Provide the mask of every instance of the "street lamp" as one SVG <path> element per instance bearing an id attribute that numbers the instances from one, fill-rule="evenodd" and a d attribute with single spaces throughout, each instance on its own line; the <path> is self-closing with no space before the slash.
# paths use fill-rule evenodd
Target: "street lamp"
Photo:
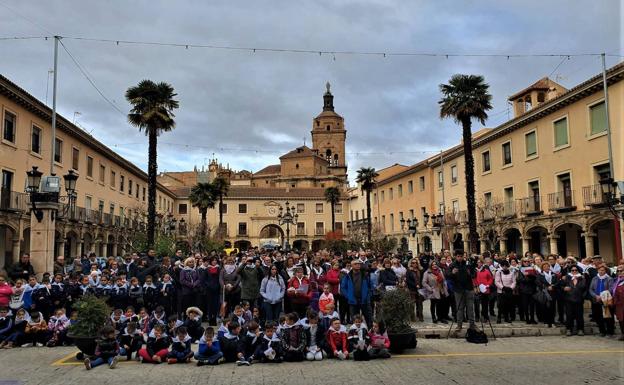
<path id="1" fill-rule="evenodd" d="M 286 241 L 285 250 L 290 252 L 290 225 L 295 225 L 298 220 L 298 215 L 294 206 L 289 206 L 290 204 L 287 200 L 285 204 L 286 207 L 285 212 L 283 207 L 280 204 L 279 211 L 277 216 L 279 225 L 283 225 L 286 224 Z"/>
<path id="2" fill-rule="evenodd" d="M 26 191 L 29 195 L 32 208 L 31 210 L 38 222 L 41 222 L 44 214 L 41 208 L 37 208 L 37 203 L 59 203 L 60 182 L 60 178 L 54 175 L 44 177 L 37 167 L 33 166 L 31 170 L 27 172 L 27 182 Z M 78 178 L 71 169 L 67 175 L 62 176 L 65 182 L 66 191 L 70 200 L 75 199 L 75 195 L 76 181 Z"/>
<path id="3" fill-rule="evenodd" d="M 600 180 L 601 189 L 604 202 L 608 208 L 615 217 L 624 219 L 624 211 L 622 207 L 621 207 L 624 202 L 624 181 L 615 182 L 612 178 L 604 178 Z M 620 197 L 617 196 L 617 190 L 621 191 L 620 192 Z"/>
<path id="4" fill-rule="evenodd" d="M 75 211 L 75 204 L 77 196 L 76 191 L 76 184 L 78 177 L 73 170 L 69 170 L 67 174 L 63 176 L 65 184 L 65 189 L 67 193 L 68 200 L 69 206 L 68 205 L 69 212 L 73 218 Z"/>

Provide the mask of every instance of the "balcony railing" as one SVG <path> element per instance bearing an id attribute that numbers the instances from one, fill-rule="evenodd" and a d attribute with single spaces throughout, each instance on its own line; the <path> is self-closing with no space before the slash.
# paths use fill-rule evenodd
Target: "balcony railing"
<path id="1" fill-rule="evenodd" d="M 479 210 L 478 210 L 481 222 L 482 221 L 491 221 L 496 219 L 496 207 L 490 204 L 490 205 L 483 206 L 479 207 Z"/>
<path id="2" fill-rule="evenodd" d="M 108 213 L 103 213 L 102 216 L 102 224 L 105 226 L 111 226 L 112 224 L 112 215 Z"/>
<path id="3" fill-rule="evenodd" d="M 541 215 L 543 212 L 541 205 L 541 195 L 535 195 L 529 197 L 518 199 L 518 203 L 520 207 L 520 211 L 522 215 L 531 216 L 537 215 Z"/>
<path id="4" fill-rule="evenodd" d="M 516 202 L 512 200 L 511 200 L 504 202 L 499 205 L 498 210 L 499 213 L 502 218 L 511 218 L 516 216 Z"/>
<path id="5" fill-rule="evenodd" d="M 585 206 L 594 206 L 598 207 L 603 206 L 607 204 L 607 198 L 604 194 L 602 190 L 602 186 L 599 184 L 594 184 L 596 185 L 585 186 L 582 188 L 583 196 L 583 202 Z"/>
<path id="6" fill-rule="evenodd" d="M 84 209 L 85 214 L 84 221 L 87 223 L 95 224 L 99 224 L 101 215 L 100 211 L 91 209 Z"/>
<path id="7" fill-rule="evenodd" d="M 573 190 L 566 190 L 562 191 L 548 194 L 549 210 L 552 211 L 562 212 L 567 211 L 572 211 L 576 209 L 574 201 L 574 195 L 575 195 Z"/>
<path id="8" fill-rule="evenodd" d="M 113 226 L 116 227 L 121 227 L 121 217 L 117 215 L 116 214 L 113 218 Z"/>
<path id="9" fill-rule="evenodd" d="M 11 191 L 8 189 L 0 189 L 0 210 L 13 211 L 28 211 L 30 203 L 28 194 L 19 192 Z"/>

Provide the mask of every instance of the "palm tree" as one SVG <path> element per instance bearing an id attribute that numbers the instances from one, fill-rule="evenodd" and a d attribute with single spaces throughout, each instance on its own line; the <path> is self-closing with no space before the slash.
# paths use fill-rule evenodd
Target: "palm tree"
<path id="1" fill-rule="evenodd" d="M 213 183 L 199 183 L 192 187 L 189 197 L 190 202 L 193 207 L 197 207 L 201 215 L 200 236 L 205 238 L 207 227 L 207 212 L 209 208 L 214 208 L 217 198 L 215 189 Z"/>
<path id="2" fill-rule="evenodd" d="M 483 125 L 488 117 L 487 111 L 492 108 L 491 103 L 492 96 L 488 92 L 489 86 L 485 81 L 483 76 L 477 75 L 467 75 L 457 74 L 452 76 L 447 84 L 440 84 L 440 90 L 443 96 L 439 102 L 441 118 L 453 118 L 457 123 L 461 123 L 465 169 L 467 207 L 468 213 L 469 231 L 470 253 L 476 253 L 478 240 L 475 201 L 474 166 L 474 161 L 472 151 L 472 134 L 471 127 L 473 117 Z"/>
<path id="3" fill-rule="evenodd" d="M 332 232 L 336 231 L 335 230 L 335 205 L 340 202 L 341 194 L 340 190 L 336 187 L 327 187 L 324 193 L 326 202 L 330 203 L 331 207 L 332 228 Z"/>
<path id="4" fill-rule="evenodd" d="M 172 86 L 164 82 L 156 83 L 150 80 L 142 80 L 137 85 L 127 89 L 125 96 L 132 107 L 128 115 L 128 121 L 148 136 L 148 208 L 147 243 L 150 248 L 154 246 L 154 240 L 156 209 L 157 146 L 157 138 L 161 133 L 171 131 L 175 126 L 173 110 L 179 107 L 179 102 L 173 98 L 177 95 Z"/>
<path id="5" fill-rule="evenodd" d="M 376 185 L 375 178 L 379 176 L 379 175 L 374 168 L 370 168 L 362 167 L 357 171 L 357 175 L 356 182 L 360 183 L 361 191 L 366 193 L 367 226 L 367 238 L 370 243 L 372 236 L 371 204 L 370 201 L 370 196 L 371 192 Z"/>
<path id="6" fill-rule="evenodd" d="M 229 187 L 228 180 L 220 176 L 213 180 L 212 185 L 213 183 L 214 190 L 218 197 L 219 201 L 219 228 L 221 229 L 223 222 L 223 197 L 228 195 Z"/>

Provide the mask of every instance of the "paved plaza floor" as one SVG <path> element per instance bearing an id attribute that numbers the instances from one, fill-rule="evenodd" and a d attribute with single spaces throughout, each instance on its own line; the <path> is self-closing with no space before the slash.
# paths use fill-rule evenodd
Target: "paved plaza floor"
<path id="1" fill-rule="evenodd" d="M 194 364 L 154 365 L 121 361 L 117 368 L 112 370 L 105 365 L 86 372 L 83 365 L 74 359 L 76 348 L 22 348 L 0 351 L 0 384 L 16 383 L 5 381 L 18 380 L 25 384 L 169 384 L 173 385 L 190 384 L 299 384 L 398 384 L 549 384 L 566 385 L 599 383 L 604 384 L 624 384 L 624 342 L 596 336 L 574 337 L 537 337 L 500 338 L 485 345 L 470 344 L 460 339 L 420 339 L 418 348 L 403 355 L 397 355 L 388 360 L 358 362 L 327 360 L 320 362 L 286 363 L 276 365 L 256 364 L 249 367 L 238 367 L 233 364 L 198 367 Z"/>

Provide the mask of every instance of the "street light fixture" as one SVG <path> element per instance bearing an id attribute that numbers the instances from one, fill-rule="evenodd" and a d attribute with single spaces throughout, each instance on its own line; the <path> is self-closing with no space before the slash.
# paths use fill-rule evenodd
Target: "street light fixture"
<path id="1" fill-rule="evenodd" d="M 37 166 L 33 166 L 31 170 L 27 172 L 27 182 L 26 191 L 29 195 L 32 208 L 31 210 L 38 222 L 43 221 L 43 212 L 41 208 L 37 208 L 37 203 L 59 203 L 60 178 L 54 175 L 43 177 L 43 173 L 39 171 Z M 65 182 L 65 187 L 70 204 L 70 209 L 76 196 L 76 182 L 78 177 L 71 169 L 67 175 L 62 176 Z M 54 220 L 54 213 L 51 219 Z"/>
<path id="2" fill-rule="evenodd" d="M 622 206 L 624 203 L 624 181 L 620 181 L 616 182 L 611 178 L 602 178 L 600 182 L 604 202 L 608 208 L 615 217 L 624 219 L 624 209 Z M 620 191 L 620 195 L 618 198 L 617 193 L 618 189 Z"/>
<path id="3" fill-rule="evenodd" d="M 279 211 L 277 216 L 279 225 L 286 225 L 286 241 L 285 250 L 290 252 L 290 225 L 295 225 L 298 220 L 298 214 L 294 206 L 289 206 L 290 204 L 287 200 L 285 204 L 286 208 L 285 210 L 280 204 Z"/>

